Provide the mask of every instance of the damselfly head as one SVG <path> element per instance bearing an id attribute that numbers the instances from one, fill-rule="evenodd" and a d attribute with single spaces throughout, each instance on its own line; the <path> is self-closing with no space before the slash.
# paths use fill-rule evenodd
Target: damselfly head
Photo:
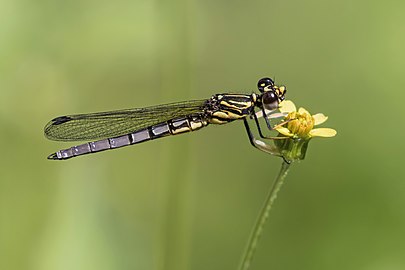
<path id="1" fill-rule="evenodd" d="M 259 90 L 262 94 L 262 99 L 261 97 L 263 107 L 268 110 L 274 110 L 278 108 L 279 103 L 285 99 L 286 87 L 284 86 L 279 86 L 275 85 L 273 80 L 269 78 L 263 78 L 259 80 L 258 84 L 258 88 Z"/>
<path id="2" fill-rule="evenodd" d="M 270 78 L 263 78 L 258 81 L 258 90 L 262 93 L 266 92 L 264 91 L 269 91 L 274 85 L 274 81 Z"/>

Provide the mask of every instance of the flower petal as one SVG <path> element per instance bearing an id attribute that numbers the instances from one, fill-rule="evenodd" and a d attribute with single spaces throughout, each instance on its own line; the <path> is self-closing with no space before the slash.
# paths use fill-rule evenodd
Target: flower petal
<path id="1" fill-rule="evenodd" d="M 275 119 L 284 117 L 288 114 L 287 113 L 283 113 L 273 112 L 276 110 L 269 110 L 265 109 L 266 114 L 269 119 Z M 259 118 L 263 117 L 263 113 L 262 110 L 255 112 L 257 118 Z"/>
<path id="2" fill-rule="evenodd" d="M 314 125 L 319 125 L 325 122 L 328 118 L 328 117 L 321 113 L 319 113 L 314 115 L 313 114 L 314 121 Z"/>
<path id="3" fill-rule="evenodd" d="M 288 114 L 286 113 L 273 113 L 267 116 L 269 117 L 267 118 L 271 119 L 275 119 L 284 117 Z"/>
<path id="4" fill-rule="evenodd" d="M 282 127 L 275 129 L 280 133 L 286 136 L 292 137 L 293 135 L 288 128 Z"/>
<path id="5" fill-rule="evenodd" d="M 290 100 L 283 100 L 279 105 L 279 111 L 283 113 L 289 113 L 295 111 L 296 111 L 296 107 L 294 103 Z"/>
<path id="6" fill-rule="evenodd" d="M 298 113 L 302 115 L 306 114 L 310 115 L 310 113 L 305 109 L 301 107 L 298 109 Z"/>
<path id="7" fill-rule="evenodd" d="M 329 128 L 317 128 L 310 131 L 309 134 L 312 137 L 333 137 L 337 134 L 336 130 Z"/>

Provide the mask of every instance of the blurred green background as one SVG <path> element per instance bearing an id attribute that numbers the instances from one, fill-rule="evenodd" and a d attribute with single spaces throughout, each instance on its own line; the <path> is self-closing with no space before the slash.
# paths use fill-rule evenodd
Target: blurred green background
<path id="1" fill-rule="evenodd" d="M 257 80 L 264 76 L 276 77 L 276 82 L 288 86 L 288 98 L 314 113 L 322 112 L 330 117 L 324 126 L 338 129 L 338 136 L 332 139 L 314 139 L 310 144 L 306 160 L 293 166 L 273 209 L 251 269 L 365 269 L 370 270 L 405 269 L 405 177 L 403 161 L 404 143 L 405 28 L 404 1 L 249 1 L 124 1 L 98 1 L 90 0 L 56 1 L 0 0 L 0 135 L 1 143 L 0 196 L 0 269 L 60 270 L 161 269 L 237 269 L 250 232 L 269 188 L 280 166 L 281 160 L 258 151 L 250 146 L 242 123 L 237 122 L 220 127 L 212 126 L 197 132 L 61 162 L 46 161 L 47 154 L 73 144 L 48 141 L 43 137 L 43 126 L 54 116 L 145 106 L 184 100 L 209 98 L 212 94 L 224 92 L 250 93 L 256 90 Z"/>

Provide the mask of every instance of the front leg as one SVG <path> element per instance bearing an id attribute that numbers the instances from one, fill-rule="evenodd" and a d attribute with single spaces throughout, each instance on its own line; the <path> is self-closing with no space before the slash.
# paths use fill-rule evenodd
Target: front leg
<path id="1" fill-rule="evenodd" d="M 279 137 L 265 136 L 262 132 L 258 118 L 256 114 L 256 113 L 253 112 L 252 116 L 254 119 L 256 126 L 258 130 L 259 136 L 264 139 L 285 139 L 288 137 Z M 284 125 L 290 121 L 291 120 L 287 120 L 277 125 L 270 130 L 274 130 Z M 283 115 L 282 115 L 281 115 L 276 118 L 283 117 Z"/>
<path id="2" fill-rule="evenodd" d="M 282 157 L 281 153 L 280 153 L 276 147 L 266 143 L 260 140 L 256 139 L 251 131 L 251 130 L 246 118 L 243 119 L 243 120 L 251 145 L 260 150 L 269 154 Z"/>
<path id="3" fill-rule="evenodd" d="M 274 129 L 271 127 L 271 124 L 266 113 L 264 108 L 260 109 L 262 110 L 263 116 L 264 118 L 268 129 L 270 130 Z"/>

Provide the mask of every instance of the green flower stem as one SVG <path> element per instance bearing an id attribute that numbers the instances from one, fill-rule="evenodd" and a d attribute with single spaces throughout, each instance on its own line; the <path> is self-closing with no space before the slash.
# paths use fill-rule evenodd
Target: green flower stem
<path id="1" fill-rule="evenodd" d="M 239 270 L 247 270 L 250 268 L 253 257 L 259 240 L 263 231 L 264 226 L 268 218 L 270 210 L 274 202 L 277 197 L 277 194 L 281 187 L 285 179 L 290 167 L 290 164 L 286 162 L 283 162 L 281 168 L 277 177 L 271 188 L 271 189 L 267 196 L 266 200 L 258 218 L 256 222 L 248 243 L 246 252 L 245 252 L 242 263 Z"/>

